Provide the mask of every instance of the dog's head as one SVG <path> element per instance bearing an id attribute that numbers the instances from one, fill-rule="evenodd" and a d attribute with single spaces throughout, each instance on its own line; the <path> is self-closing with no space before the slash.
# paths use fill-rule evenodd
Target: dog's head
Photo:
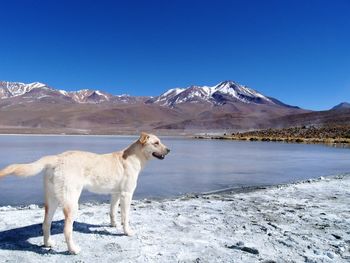
<path id="1" fill-rule="evenodd" d="M 165 145 L 161 143 L 160 139 L 156 136 L 152 134 L 149 134 L 142 132 L 140 136 L 139 141 L 141 143 L 142 147 L 142 151 L 148 160 L 149 159 L 153 156 L 154 157 L 161 160 L 165 158 L 165 154 L 166 155 L 171 151 Z"/>

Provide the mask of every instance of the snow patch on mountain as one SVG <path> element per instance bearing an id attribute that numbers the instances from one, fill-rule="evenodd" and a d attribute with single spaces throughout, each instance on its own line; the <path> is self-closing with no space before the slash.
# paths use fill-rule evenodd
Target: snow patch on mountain
<path id="1" fill-rule="evenodd" d="M 104 97 L 108 102 L 110 98 L 104 93 L 98 90 L 97 89 L 96 94 L 103 97 Z"/>
<path id="2" fill-rule="evenodd" d="M 163 104 L 162 102 L 163 102 L 167 101 L 168 97 L 172 97 L 177 95 L 186 89 L 180 88 L 173 88 L 175 89 L 171 89 L 167 91 L 159 96 L 158 95 L 157 99 L 153 102 Z"/>
<path id="3" fill-rule="evenodd" d="M 68 92 L 64 90 L 58 90 L 61 94 L 65 96 L 69 96 Z"/>

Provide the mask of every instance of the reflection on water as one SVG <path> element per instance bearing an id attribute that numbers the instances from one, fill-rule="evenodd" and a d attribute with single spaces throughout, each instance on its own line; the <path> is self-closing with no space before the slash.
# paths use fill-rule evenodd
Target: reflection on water
<path id="1" fill-rule="evenodd" d="M 319 145 L 294 144 L 263 142 L 226 141 L 216 140 L 197 140 L 172 137 L 165 137 L 161 139 L 171 149 L 171 153 L 163 160 L 151 160 L 139 177 L 138 186 L 135 194 L 135 198 L 168 197 L 191 192 L 205 192 L 230 187 L 265 185 L 289 182 L 304 179 L 350 172 L 350 150 Z M 122 149 L 134 141 L 137 137 L 123 136 L 0 136 L 0 168 L 12 163 L 31 162 L 45 155 L 60 153 L 67 150 L 84 150 L 99 153 L 106 153 Z M 28 178 L 8 177 L 0 180 L 0 205 L 21 205 L 34 203 L 43 204 L 43 184 L 42 175 L 33 177 Z M 95 195 L 84 191 L 81 201 L 106 201 L 110 198 L 105 195 Z"/>

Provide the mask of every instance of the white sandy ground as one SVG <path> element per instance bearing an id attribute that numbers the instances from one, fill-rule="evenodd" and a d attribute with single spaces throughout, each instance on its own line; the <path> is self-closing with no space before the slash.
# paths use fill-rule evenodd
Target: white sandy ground
<path id="1" fill-rule="evenodd" d="M 41 226 L 44 210 L 34 205 L 24 208 L 0 207 L 0 262 L 142 262 L 320 262 L 350 262 L 350 175 L 344 175 L 335 177 L 304 181 L 300 183 L 241 193 L 226 193 L 196 196 L 187 196 L 172 200 L 154 201 L 142 200 L 133 202 L 133 209 L 130 222 L 137 232 L 136 236 L 128 237 L 121 234 L 121 228 L 109 227 L 108 204 L 97 205 L 89 204 L 81 205 L 78 217 L 74 227 L 74 238 L 83 250 L 80 255 L 69 255 L 66 251 L 66 245 L 62 234 L 63 224 L 61 211 L 56 212 L 52 230 L 56 247 L 49 251 L 42 247 L 42 235 Z"/>

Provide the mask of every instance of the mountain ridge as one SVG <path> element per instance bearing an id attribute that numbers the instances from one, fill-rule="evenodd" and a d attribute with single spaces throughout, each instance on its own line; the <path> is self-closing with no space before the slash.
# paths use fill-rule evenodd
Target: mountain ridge
<path id="1" fill-rule="evenodd" d="M 8 82 L 0 82 L 0 133 L 63 133 L 86 134 L 132 134 L 138 131 L 152 131 L 169 134 L 170 133 L 220 131 L 238 131 L 295 125 L 313 124 L 321 125 L 331 120 L 348 121 L 348 112 L 343 110 L 339 116 L 339 110 L 324 113 L 314 112 L 286 104 L 274 98 L 232 81 L 224 81 L 212 86 L 199 86 L 193 85 L 186 88 L 180 88 L 170 89 L 155 97 L 146 96 L 142 97 L 126 95 L 114 95 L 98 90 L 91 90 L 67 91 L 53 88 L 48 85 L 38 82 L 28 84 Z"/>
<path id="2" fill-rule="evenodd" d="M 269 104 L 284 107 L 298 108 L 297 107 L 288 105 L 274 98 L 266 96 L 253 89 L 230 80 L 219 83 L 213 86 L 201 86 L 193 85 L 186 88 L 179 88 L 169 89 L 160 95 L 155 97 L 147 96 L 142 97 L 138 96 L 131 96 L 126 94 L 120 95 L 115 95 L 99 90 L 84 89 L 75 91 L 67 91 L 54 88 L 46 84 L 39 82 L 35 82 L 27 84 L 20 82 L 16 82 L 0 81 L 0 99 L 7 99 L 24 96 L 40 99 L 46 97 L 61 97 L 65 98 L 67 102 L 86 103 L 103 103 L 107 102 L 116 103 L 127 103 L 144 102 L 150 104 L 154 103 L 162 106 L 175 107 L 180 104 L 189 103 L 207 103 L 214 106 L 218 106 L 230 103 L 240 103 Z"/>
<path id="3" fill-rule="evenodd" d="M 103 91 L 99 90 L 84 89 L 75 91 L 68 91 L 60 89 L 56 89 L 43 83 L 39 82 L 28 83 L 16 82 L 0 81 L 0 99 L 8 99 L 28 95 L 34 98 L 41 98 L 50 96 L 63 97 L 69 101 L 79 103 L 90 103 L 113 102 L 124 102 L 129 103 L 135 100 L 136 96 L 131 96 L 126 94 L 120 95 L 113 95 Z"/>

